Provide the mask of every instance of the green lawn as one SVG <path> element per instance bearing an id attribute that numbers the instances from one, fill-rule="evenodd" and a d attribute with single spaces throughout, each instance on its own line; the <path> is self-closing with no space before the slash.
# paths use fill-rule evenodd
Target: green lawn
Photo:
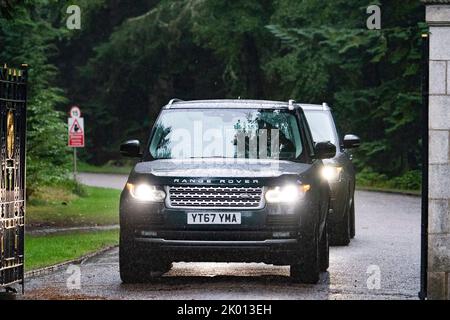
<path id="1" fill-rule="evenodd" d="M 26 236 L 25 245 L 25 271 L 27 271 L 48 266 L 78 258 L 86 254 L 97 251 L 105 247 L 118 244 L 118 230 L 112 230 L 110 231 L 82 232 L 76 232 L 61 234 L 57 234 L 42 236 Z"/>
<path id="2" fill-rule="evenodd" d="M 106 164 L 102 166 L 96 166 L 82 162 L 78 163 L 78 164 L 77 168 L 79 172 L 98 173 L 103 173 L 124 174 L 129 174 L 133 167 L 132 165 L 117 166 L 110 164 Z"/>
<path id="3" fill-rule="evenodd" d="M 80 226 L 109 225 L 118 223 L 119 207 L 119 199 L 120 191 L 106 188 L 88 187 L 84 187 L 85 193 L 83 196 L 77 196 L 71 193 L 66 193 L 59 188 L 47 188 L 40 191 L 40 193 L 30 199 L 27 204 L 27 225 L 32 227 L 41 226 L 54 226 L 67 227 Z"/>

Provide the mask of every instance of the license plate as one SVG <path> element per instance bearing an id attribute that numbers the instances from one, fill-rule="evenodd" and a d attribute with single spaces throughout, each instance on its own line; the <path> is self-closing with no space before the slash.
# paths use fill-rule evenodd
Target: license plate
<path id="1" fill-rule="evenodd" d="M 190 224 L 241 224 L 241 212 L 223 213 L 203 213 L 191 212 L 187 214 L 187 223 Z"/>

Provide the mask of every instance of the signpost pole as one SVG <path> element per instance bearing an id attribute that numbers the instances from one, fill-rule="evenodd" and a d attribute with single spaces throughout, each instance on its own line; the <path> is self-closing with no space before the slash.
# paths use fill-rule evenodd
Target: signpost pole
<path id="1" fill-rule="evenodd" d="M 77 181 L 77 148 L 74 147 L 73 149 L 74 151 L 73 155 L 74 159 L 74 180 Z"/>

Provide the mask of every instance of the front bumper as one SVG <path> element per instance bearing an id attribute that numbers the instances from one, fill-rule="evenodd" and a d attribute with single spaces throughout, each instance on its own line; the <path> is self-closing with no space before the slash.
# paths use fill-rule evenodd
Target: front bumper
<path id="1" fill-rule="evenodd" d="M 190 248 L 194 247 L 203 248 L 248 248 L 261 247 L 265 248 L 273 246 L 283 246 L 297 244 L 299 240 L 295 239 L 271 239 L 260 241 L 216 241 L 194 240 L 168 240 L 160 238 L 135 238 L 135 241 L 159 246 L 161 248 Z"/>
<path id="2" fill-rule="evenodd" d="M 133 239 L 135 248 L 141 251 L 143 256 L 147 253 L 164 257 L 170 261 L 192 261 L 215 262 L 262 262 L 274 264 L 290 264 L 300 252 L 299 247 L 300 239 L 289 238 L 281 239 L 249 240 L 178 240 L 155 237 L 146 237 L 138 236 Z"/>
<path id="3" fill-rule="evenodd" d="M 290 264 L 306 248 L 319 221 L 320 214 L 315 209 L 308 198 L 295 205 L 266 205 L 262 208 L 241 211 L 241 225 L 187 225 L 187 213 L 194 210 L 167 208 L 164 203 L 140 203 L 130 197 L 124 192 L 122 196 L 120 209 L 121 235 L 131 242 L 133 247 L 145 254 L 166 256 L 169 261 L 254 262 L 263 262 L 275 264 Z M 234 210 L 209 210 L 205 212 L 229 212 Z M 200 208 L 194 211 L 204 211 Z"/>

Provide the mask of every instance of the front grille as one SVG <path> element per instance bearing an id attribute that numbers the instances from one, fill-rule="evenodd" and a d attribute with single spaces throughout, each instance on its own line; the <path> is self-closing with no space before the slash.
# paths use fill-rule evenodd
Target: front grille
<path id="1" fill-rule="evenodd" d="M 168 195 L 168 203 L 169 207 L 200 208 L 263 208 L 263 187 L 215 186 L 168 186 L 166 190 Z"/>

